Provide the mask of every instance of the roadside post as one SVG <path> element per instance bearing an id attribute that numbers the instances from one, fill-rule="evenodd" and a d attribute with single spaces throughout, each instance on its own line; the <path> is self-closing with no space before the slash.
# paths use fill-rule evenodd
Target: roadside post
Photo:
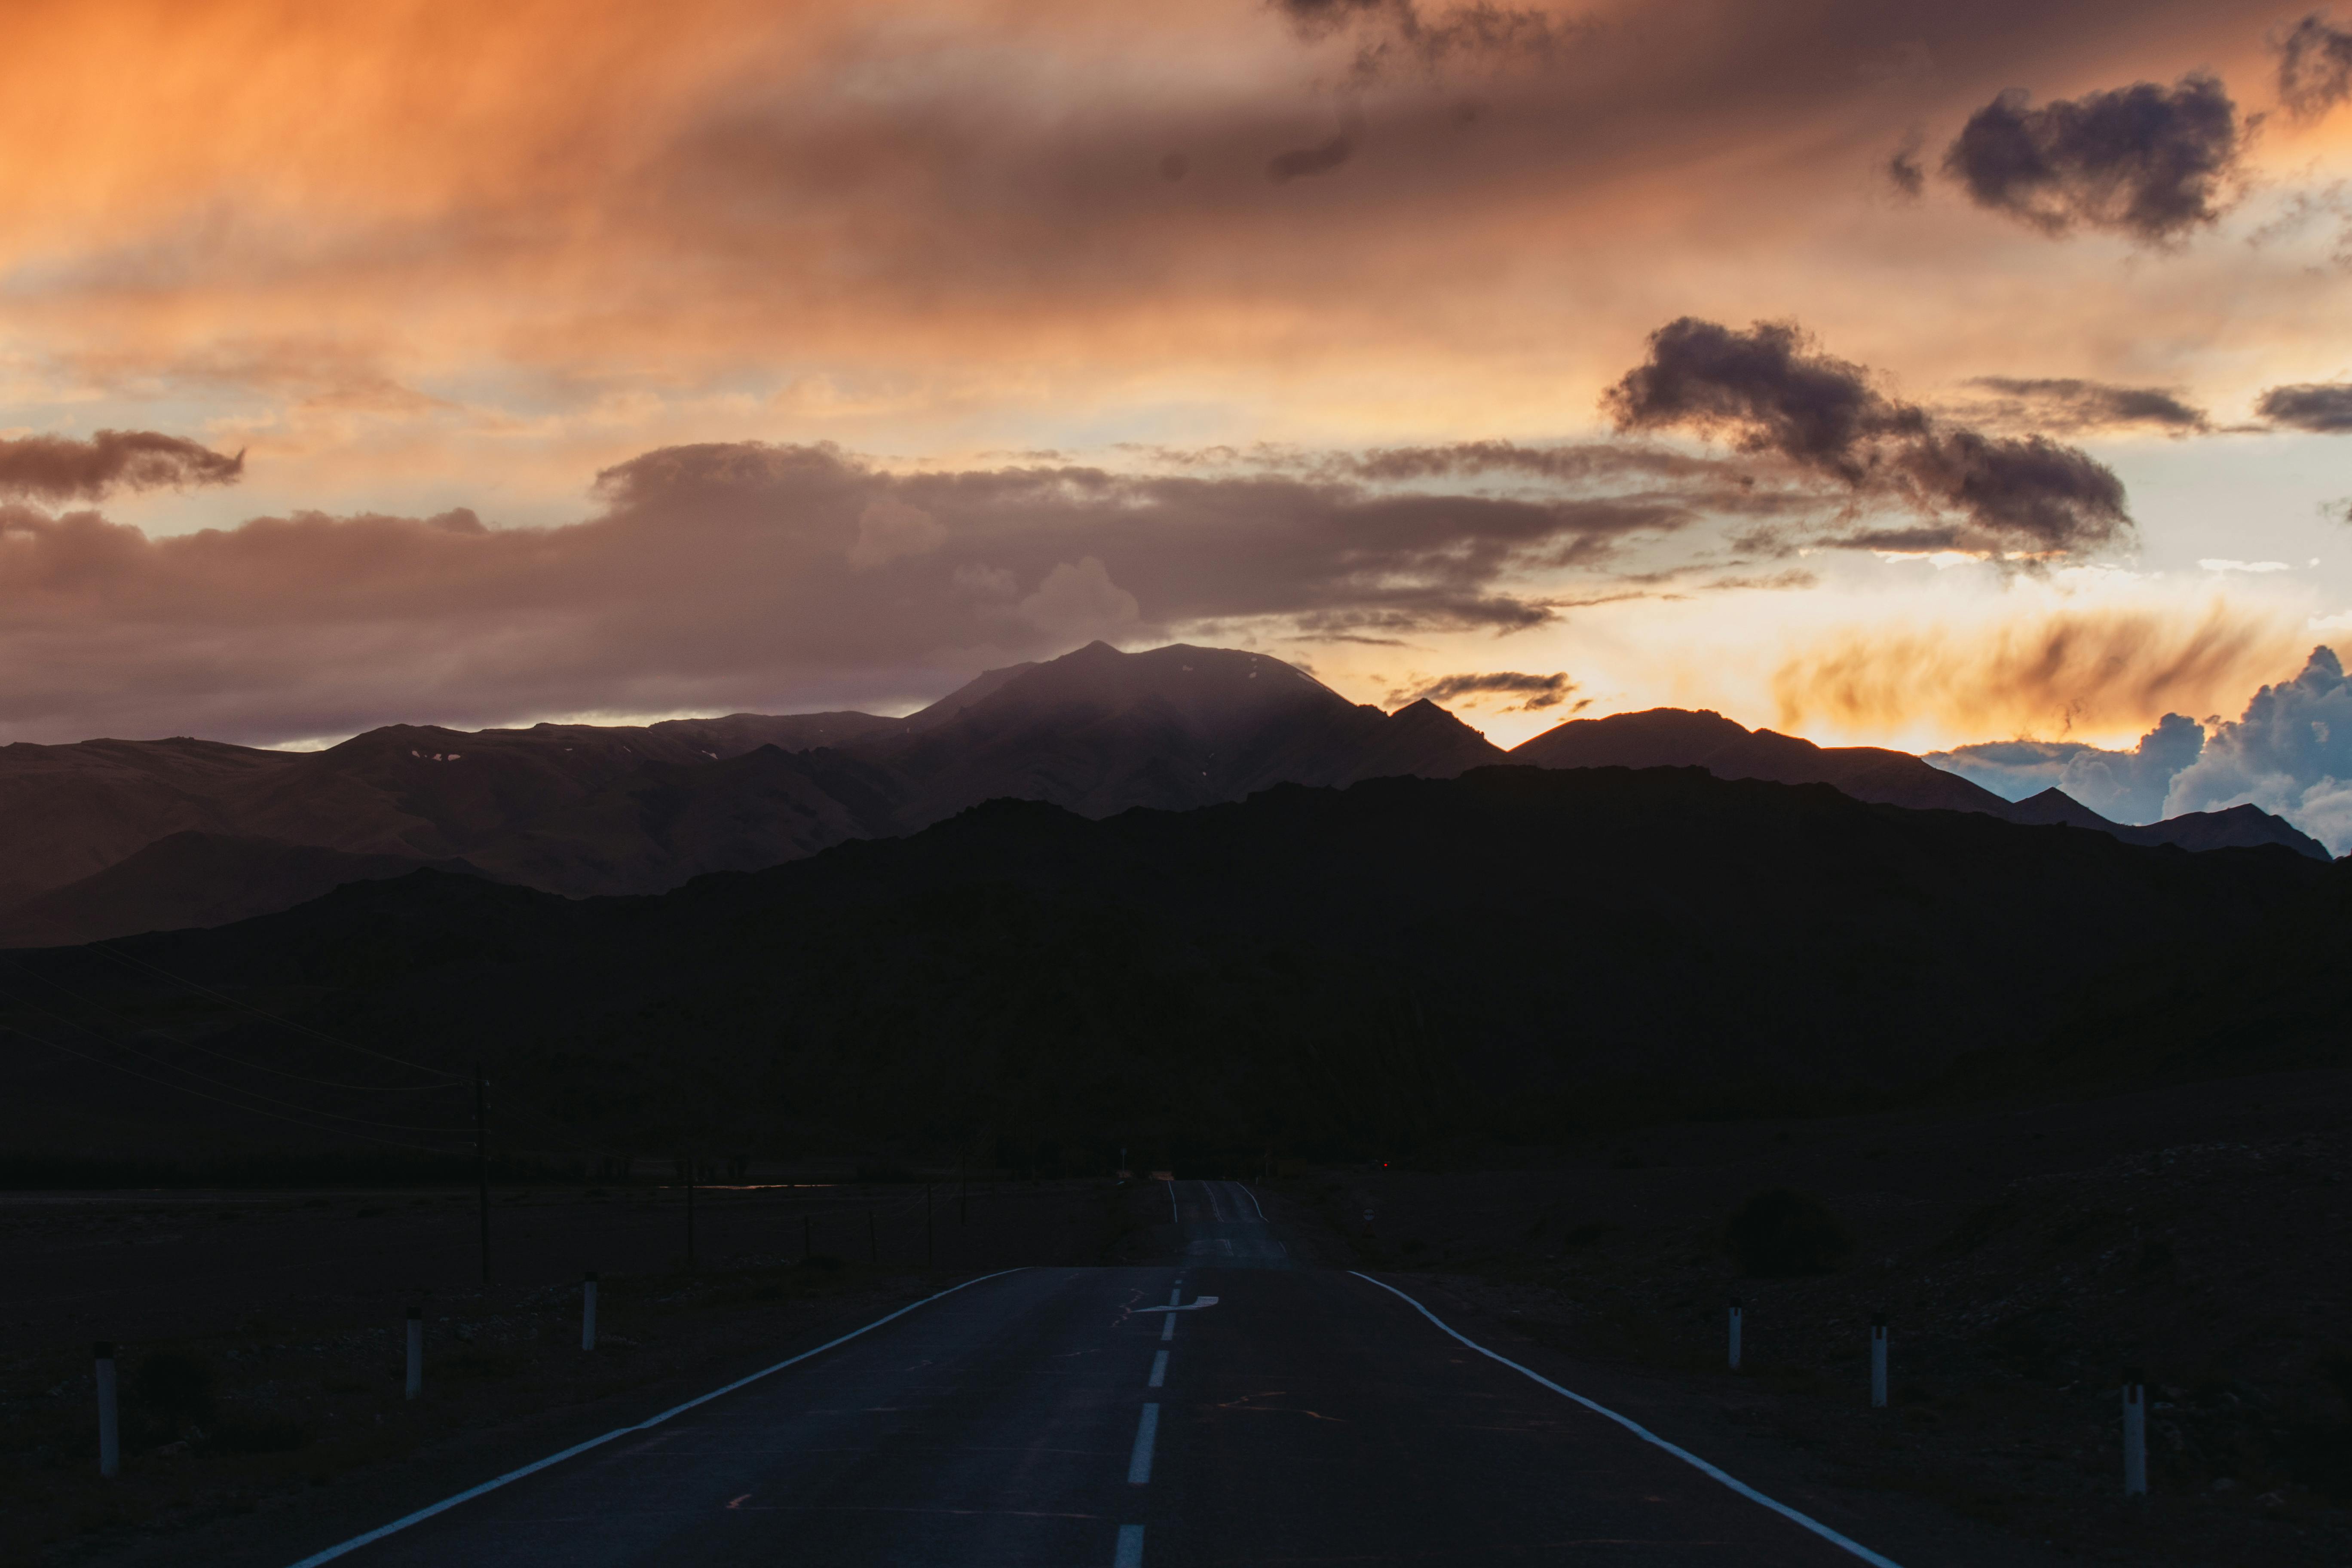
<path id="1" fill-rule="evenodd" d="M 424 1342 L 424 1328 L 421 1306 L 411 1306 L 406 1312 L 404 1397 L 410 1400 L 417 1398 L 421 1393 Z"/>
<path id="2" fill-rule="evenodd" d="M 595 1349 L 596 1323 L 598 1298 L 598 1275 L 593 1271 L 587 1271 L 583 1281 L 582 1345 L 583 1352 Z"/>
<path id="3" fill-rule="evenodd" d="M 1738 1371 L 1741 1363 L 1743 1305 L 1740 1298 L 1730 1299 L 1728 1310 L 1728 1365 L 1730 1370 Z"/>
<path id="4" fill-rule="evenodd" d="M 96 1341 L 94 1347 L 96 1389 L 99 1405 L 99 1460 L 101 1478 L 114 1479 L 120 1471 L 120 1436 L 118 1414 L 118 1382 L 114 1343 Z"/>
<path id="5" fill-rule="evenodd" d="M 1870 1338 L 1871 1404 L 1873 1408 L 1885 1408 L 1888 1402 L 1888 1331 L 1886 1316 L 1883 1312 L 1874 1316 Z"/>
<path id="6" fill-rule="evenodd" d="M 2126 1368 L 2123 1391 L 2124 1489 L 2126 1496 L 2145 1496 L 2147 1490 L 2146 1443 L 2146 1391 L 2139 1368 Z"/>

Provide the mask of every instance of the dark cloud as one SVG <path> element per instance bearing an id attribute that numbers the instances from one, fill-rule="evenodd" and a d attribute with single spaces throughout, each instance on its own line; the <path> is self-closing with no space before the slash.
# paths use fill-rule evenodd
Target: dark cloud
<path id="1" fill-rule="evenodd" d="M 1346 163 L 1354 153 L 1354 138 L 1343 132 L 1326 142 L 1314 146 L 1286 151 L 1270 159 L 1266 167 L 1267 179 L 1278 184 L 1328 172 Z"/>
<path id="2" fill-rule="evenodd" d="M 2130 526 L 2123 487 L 2112 471 L 2075 448 L 2038 437 L 2003 437 L 1946 423 L 1877 389 L 1864 367 L 1825 354 L 1793 323 L 1759 322 L 1745 332 L 1686 316 L 1651 334 L 1649 357 L 1605 394 L 1603 404 L 1622 431 L 1686 429 L 1728 437 L 1740 451 L 1774 455 L 1837 481 L 1858 498 L 1884 499 L 1931 515 L 1929 525 L 1846 535 L 1837 542 L 1880 549 L 1975 549 L 2046 554 L 2079 552 L 2105 543 Z"/>
<path id="3" fill-rule="evenodd" d="M 57 436 L 33 436 L 12 440 L 0 439 L 0 494 L 49 502 L 99 500 L 119 489 L 138 489 L 236 483 L 244 470 L 244 453 L 227 457 L 184 438 L 152 432 L 101 429 L 86 440 Z"/>
<path id="4" fill-rule="evenodd" d="M 1563 672 L 1541 675 L 1506 671 L 1449 675 L 1416 687 L 1402 689 L 1390 693 L 1389 703 L 1392 708 L 1423 699 L 1442 705 L 1464 697 L 1507 695 L 1522 699 L 1505 711 L 1537 710 L 1558 706 L 1577 689 L 1577 684 Z"/>
<path id="5" fill-rule="evenodd" d="M 2149 426 L 2183 435 L 2210 429 L 2209 415 L 2183 400 L 2177 388 L 2125 386 L 2076 378 L 2022 378 L 1981 375 L 1966 384 L 1996 395 L 1995 400 L 1970 406 L 1969 415 L 1974 421 L 2064 433 Z"/>
<path id="6" fill-rule="evenodd" d="M 2294 384 L 2270 388 L 2257 400 L 2256 412 L 2262 417 L 2275 424 L 2306 431 L 2329 434 L 2352 432 L 2352 384 Z"/>
<path id="7" fill-rule="evenodd" d="M 2229 204 L 2227 188 L 2243 147 L 2235 106 L 2217 79 L 2192 73 L 2169 89 L 2146 82 L 2031 109 L 2027 93 L 2013 89 L 1974 114 L 1947 151 L 1942 168 L 1979 205 L 2013 216 L 2054 236 L 2079 226 L 2124 233 L 2149 244 L 2176 240 L 2195 227 L 2214 222 Z"/>
<path id="8" fill-rule="evenodd" d="M 2280 57 L 2277 85 L 2279 100 L 2299 119 L 2316 118 L 2352 95 L 2352 32 L 2336 26 L 2317 13 L 2305 16 L 2274 43 Z"/>
<path id="9" fill-rule="evenodd" d="M 1885 177 L 1898 194 L 1908 198 L 1917 198 L 1924 194 L 1927 175 L 1918 157 L 1924 147 L 1924 138 L 1914 133 L 1888 157 L 1882 168 Z"/>
<path id="10" fill-rule="evenodd" d="M 299 513 L 163 538 L 85 512 L 0 506 L 0 739 L 75 740 L 95 733 L 203 733 L 257 742 L 337 734 L 398 719 L 485 724 L 554 715 L 860 707 L 936 693 L 981 668 L 1055 654 L 1096 637 L 1135 642 L 1173 635 L 1388 640 L 1451 630 L 1516 631 L 1567 614 L 1554 574 L 1607 572 L 1621 552 L 1696 527 L 1723 487 L 1704 475 L 1646 486 L 1601 483 L 1510 498 L 1392 487 L 1315 473 L 1134 475 L 1062 462 L 897 474 L 830 447 L 742 444 L 663 447 L 603 471 L 592 516 L 562 527 L 497 528 L 461 510 L 427 519 Z"/>
<path id="11" fill-rule="evenodd" d="M 1458 59 L 1549 59 L 1567 43 L 1571 29 L 1559 18 L 1543 10 L 1501 6 L 1481 0 L 1427 15 L 1414 0 L 1268 0 L 1304 37 L 1319 38 L 1354 27 L 1361 36 L 1354 72 L 1360 80 L 1379 79 L 1402 61 L 1433 71 Z"/>

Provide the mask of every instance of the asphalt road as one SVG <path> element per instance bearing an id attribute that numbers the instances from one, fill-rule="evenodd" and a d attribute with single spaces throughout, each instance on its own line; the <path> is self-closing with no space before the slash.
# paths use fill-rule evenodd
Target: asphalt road
<path id="1" fill-rule="evenodd" d="M 1024 1269 L 964 1288 L 822 1355 L 456 1507 L 337 1559 L 356 1568 L 835 1564 L 973 1568 L 985 1564 L 1638 1563 L 1647 1568 L 1851 1568 L 1861 1560 L 1548 1388 L 1451 1339 L 1395 1294 L 1343 1271 L 1297 1268 L 1242 1185 L 1181 1182 L 1170 1194 L 1188 1261 L 1169 1267 Z"/>

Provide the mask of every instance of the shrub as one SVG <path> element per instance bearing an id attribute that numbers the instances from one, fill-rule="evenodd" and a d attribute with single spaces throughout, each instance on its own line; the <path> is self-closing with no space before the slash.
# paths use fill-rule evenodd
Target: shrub
<path id="1" fill-rule="evenodd" d="M 1828 1273 L 1853 1249 L 1853 1240 L 1842 1223 L 1820 1200 L 1789 1188 L 1775 1188 L 1754 1195 L 1732 1216 L 1726 1229 L 1728 1247 L 1743 1275 L 1768 1278 Z"/>

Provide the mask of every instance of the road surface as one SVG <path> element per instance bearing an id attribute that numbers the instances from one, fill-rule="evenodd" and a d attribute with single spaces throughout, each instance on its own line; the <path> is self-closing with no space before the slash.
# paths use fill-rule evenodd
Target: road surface
<path id="1" fill-rule="evenodd" d="M 1646 1568 L 1847 1568 L 1870 1560 L 1824 1539 L 1538 1382 L 1456 1342 L 1398 1295 L 1345 1271 L 1298 1268 L 1244 1185 L 1173 1183 L 1170 1213 L 1185 1237 L 1184 1263 L 1154 1267 L 1028 1268 L 971 1284 L 820 1355 L 336 1556 L 352 1568 L 620 1568 L 624 1565 L 854 1564 L 938 1568 L 1024 1565 L 1638 1563 Z"/>

